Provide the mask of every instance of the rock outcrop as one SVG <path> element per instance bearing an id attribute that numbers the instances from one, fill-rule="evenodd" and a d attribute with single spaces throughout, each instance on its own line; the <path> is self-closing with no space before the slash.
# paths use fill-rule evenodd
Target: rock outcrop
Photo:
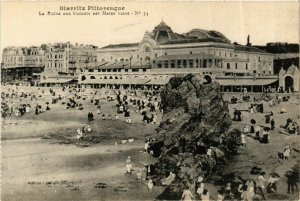
<path id="1" fill-rule="evenodd" d="M 230 130 L 231 120 L 228 109 L 227 103 L 223 100 L 218 83 L 214 83 L 203 85 L 200 76 L 194 75 L 172 77 L 161 92 L 161 101 L 164 113 L 162 121 L 157 129 L 158 133 L 155 137 L 158 141 L 151 147 L 155 147 L 154 154 L 158 158 L 158 162 L 153 165 L 152 178 L 155 183 L 159 185 L 161 180 L 167 176 L 170 171 L 176 174 L 175 180 L 167 187 L 165 191 L 158 199 L 176 200 L 180 199 L 184 186 L 188 185 L 195 189 L 195 181 L 199 175 L 207 177 L 211 175 L 218 161 L 223 160 L 226 154 L 235 152 L 239 143 L 240 133 L 236 130 Z M 211 157 L 207 153 L 208 149 L 212 150 Z"/>

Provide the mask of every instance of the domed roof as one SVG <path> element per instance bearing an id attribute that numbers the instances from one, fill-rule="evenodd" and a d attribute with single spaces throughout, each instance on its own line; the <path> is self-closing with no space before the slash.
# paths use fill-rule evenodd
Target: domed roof
<path id="1" fill-rule="evenodd" d="M 171 28 L 163 21 L 161 22 L 159 22 L 161 23 L 154 28 L 156 30 L 170 30 Z"/>
<path id="2" fill-rule="evenodd" d="M 187 33 L 186 36 L 187 38 L 202 39 L 207 39 L 211 38 L 218 39 L 224 42 L 230 42 L 224 35 L 219 32 L 215 31 L 211 31 L 200 29 L 193 29 Z"/>

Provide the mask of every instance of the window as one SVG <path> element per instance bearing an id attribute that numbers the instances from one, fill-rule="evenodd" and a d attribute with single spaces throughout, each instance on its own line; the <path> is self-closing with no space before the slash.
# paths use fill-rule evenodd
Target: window
<path id="1" fill-rule="evenodd" d="M 203 68 L 206 68 L 207 66 L 207 60 L 205 58 L 203 61 Z"/>
<path id="2" fill-rule="evenodd" d="M 181 68 L 181 60 L 177 60 L 177 67 L 180 68 Z"/>
<path id="3" fill-rule="evenodd" d="M 256 70 L 253 70 L 253 73 L 256 73 Z"/>
<path id="4" fill-rule="evenodd" d="M 94 72 L 94 69 L 89 69 L 88 72 Z"/>
<path id="5" fill-rule="evenodd" d="M 104 79 L 107 79 L 107 76 L 104 76 Z"/>
<path id="6" fill-rule="evenodd" d="M 246 70 L 248 70 L 248 64 L 246 62 Z"/>
<path id="7" fill-rule="evenodd" d="M 113 72 L 117 72 L 117 69 L 113 69 Z"/>
<path id="8" fill-rule="evenodd" d="M 171 60 L 171 68 L 175 68 L 175 61 L 173 60 Z"/>
<path id="9" fill-rule="evenodd" d="M 236 62 L 235 64 L 235 69 L 237 69 L 238 68 L 238 64 Z"/>
<path id="10" fill-rule="evenodd" d="M 164 63 L 164 68 L 168 68 L 168 60 L 165 60 Z"/>
<path id="11" fill-rule="evenodd" d="M 193 68 L 193 60 L 189 60 L 189 67 L 192 68 Z"/>
<path id="12" fill-rule="evenodd" d="M 160 68 L 162 67 L 161 63 L 158 63 L 157 67 Z"/>
<path id="13" fill-rule="evenodd" d="M 164 54 L 167 55 L 167 53 Z"/>
<path id="14" fill-rule="evenodd" d="M 227 69 L 230 69 L 230 63 L 227 63 Z"/>
<path id="15" fill-rule="evenodd" d="M 269 70 L 269 74 L 272 74 L 271 70 L 270 72 Z"/>
<path id="16" fill-rule="evenodd" d="M 111 72 L 111 69 L 107 69 L 107 72 Z"/>
<path id="17" fill-rule="evenodd" d="M 190 54 L 193 54 L 191 51 Z"/>
<path id="18" fill-rule="evenodd" d="M 265 74 L 266 73 L 264 69 L 263 73 Z"/>
<path id="19" fill-rule="evenodd" d="M 157 57 L 157 52 L 155 55 L 156 59 Z"/>
<path id="20" fill-rule="evenodd" d="M 187 61 L 185 60 L 183 60 L 183 67 L 186 68 L 187 66 Z"/>
<path id="21" fill-rule="evenodd" d="M 128 72 L 128 69 L 125 69 L 125 72 Z"/>
<path id="22" fill-rule="evenodd" d="M 146 69 L 143 69 L 143 72 L 146 72 Z"/>
<path id="23" fill-rule="evenodd" d="M 91 76 L 90 79 L 95 79 L 95 76 Z"/>

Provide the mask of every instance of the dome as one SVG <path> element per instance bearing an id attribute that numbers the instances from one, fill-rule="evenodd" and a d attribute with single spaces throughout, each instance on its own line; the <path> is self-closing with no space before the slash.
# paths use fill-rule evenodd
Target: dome
<path id="1" fill-rule="evenodd" d="M 160 24 L 155 27 L 155 30 L 171 30 L 171 28 L 163 21 L 161 22 L 160 23 Z"/>
<path id="2" fill-rule="evenodd" d="M 179 38 L 166 23 L 162 21 L 160 24 L 155 27 L 152 33 L 153 37 L 154 40 L 160 44 L 165 43 L 172 40 L 177 40 Z"/>
<path id="3" fill-rule="evenodd" d="M 206 30 L 198 29 L 194 29 L 190 31 L 186 34 L 186 37 L 191 38 L 206 39 L 210 37 Z"/>
<path id="4" fill-rule="evenodd" d="M 187 38 L 196 39 L 207 39 L 211 38 L 218 39 L 224 42 L 230 42 L 224 35 L 219 32 L 215 31 L 211 31 L 200 29 L 193 29 L 187 33 L 186 36 Z"/>

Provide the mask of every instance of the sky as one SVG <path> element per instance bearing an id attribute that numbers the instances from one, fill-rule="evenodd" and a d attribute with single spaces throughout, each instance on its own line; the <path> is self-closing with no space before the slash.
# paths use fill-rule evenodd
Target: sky
<path id="1" fill-rule="evenodd" d="M 220 31 L 232 42 L 237 42 L 241 44 L 246 44 L 248 34 L 253 45 L 264 45 L 269 42 L 280 42 L 299 43 L 299 5 L 297 1 L 281 2 L 241 2 L 237 1 L 233 2 L 226 2 L 222 1 L 216 2 L 128 2 L 110 2 L 106 1 L 98 2 L 88 2 L 78 1 L 76 2 L 1 2 L 1 52 L 4 47 L 11 46 L 37 46 L 44 43 L 65 42 L 84 44 L 92 44 L 101 47 L 110 44 L 138 42 L 142 40 L 145 31 L 152 31 L 162 20 L 171 27 L 174 32 L 181 33 L 185 33 L 194 28 Z M 113 16 L 94 15 L 86 16 L 81 15 L 65 16 L 59 16 L 47 15 L 48 11 L 55 12 L 64 12 L 59 10 L 59 6 L 99 6 L 103 7 L 108 6 L 112 6 L 125 7 L 126 12 L 134 13 L 136 10 L 142 14 L 137 15 L 121 16 L 123 15 Z M 98 11 L 87 11 L 91 14 Z M 143 16 L 144 12 L 149 15 Z M 42 16 L 39 12 L 46 14 Z"/>

